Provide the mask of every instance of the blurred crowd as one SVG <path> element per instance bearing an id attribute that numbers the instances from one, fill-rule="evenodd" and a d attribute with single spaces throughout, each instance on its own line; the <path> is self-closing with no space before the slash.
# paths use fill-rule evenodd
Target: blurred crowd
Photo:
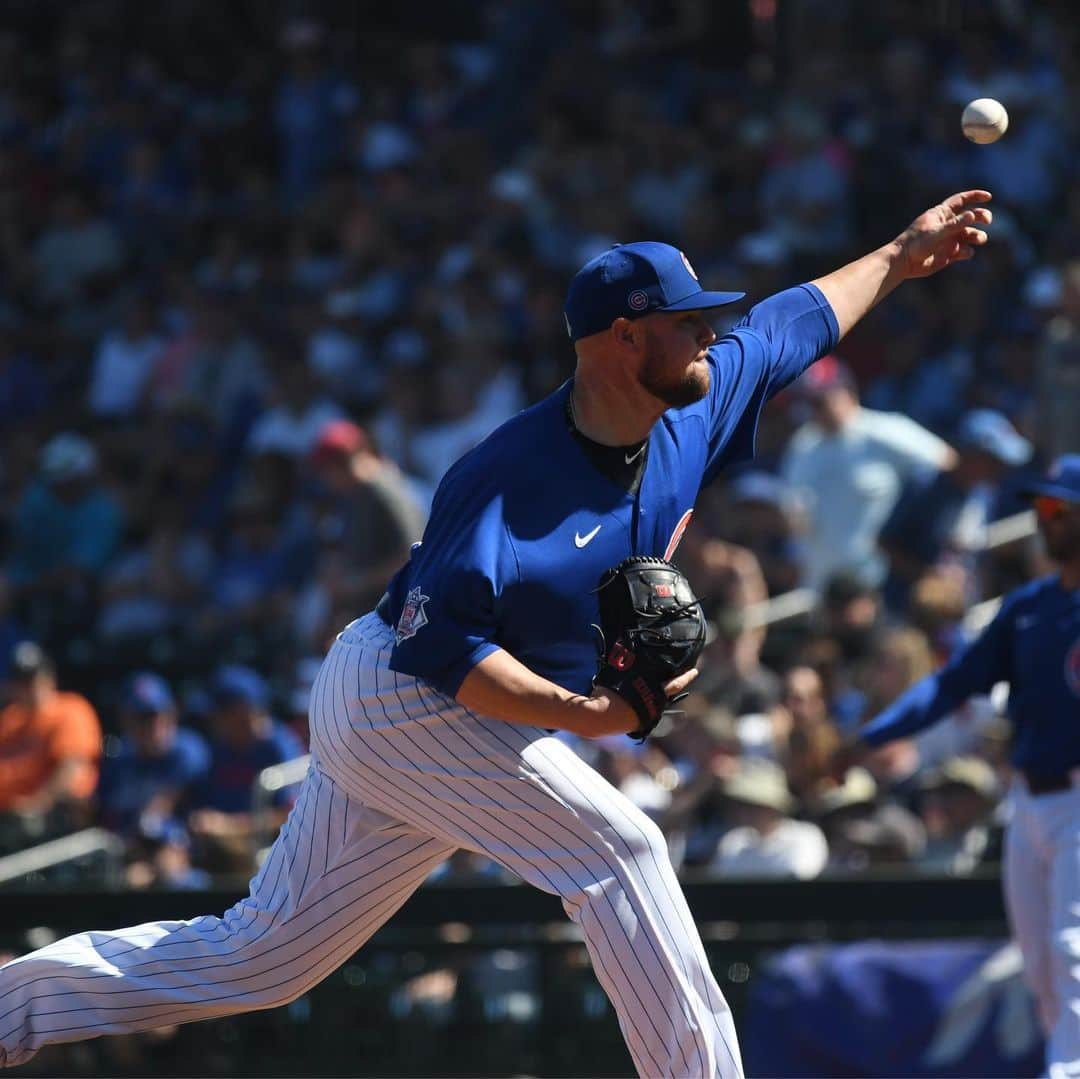
<path id="1" fill-rule="evenodd" d="M 972 629 L 977 606 L 1047 567 L 1030 537 L 990 545 L 994 522 L 1024 509 L 1011 494 L 1021 475 L 1080 443 L 1080 128 L 1080 27 L 1066 2 L 963 4 L 909 4 L 486 0 L 451 20 L 430 4 L 427 40 L 392 11 L 375 27 L 339 5 L 155 3 L 12 4 L 0 24 L 0 712 L 0 854 L 95 823 L 125 837 L 130 885 L 201 887 L 217 873 L 245 872 L 290 805 L 286 786 L 252 809 L 258 772 L 305 753 L 307 694 L 329 639 L 373 603 L 422 530 L 432 493 L 445 469 L 503 420 L 556 387 L 573 369 L 561 311 L 567 281 L 583 261 L 617 241 L 656 238 L 686 249 L 707 287 L 746 289 L 749 304 L 884 243 L 927 205 L 968 186 L 994 191 L 992 242 L 976 261 L 894 295 L 762 414 L 755 466 L 726 474 L 703 494 L 678 555 L 711 618 L 706 664 L 682 715 L 644 746 L 619 738 L 576 747 L 665 829 L 676 864 L 688 870 L 794 876 L 888 864 L 964 873 L 998 856 L 1009 734 L 998 697 L 972 703 L 933 732 L 877 751 L 867 768 L 832 777 L 827 763 L 840 738 L 942 662 Z M 1003 100 L 1012 122 L 1001 143 L 976 148 L 959 135 L 961 106 L 979 95 Z M 499 878 L 497 868 L 462 854 L 440 873 Z"/>

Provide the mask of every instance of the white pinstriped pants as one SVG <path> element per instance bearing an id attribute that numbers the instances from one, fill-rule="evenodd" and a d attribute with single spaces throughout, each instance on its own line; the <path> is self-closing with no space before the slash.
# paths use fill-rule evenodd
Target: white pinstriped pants
<path id="1" fill-rule="evenodd" d="M 392 631 L 371 613 L 343 630 L 319 671 L 311 701 L 312 766 L 297 802 L 245 899 L 223 915 L 70 936 L 0 967 L 0 1063 L 25 1062 L 40 1046 L 278 1006 L 302 995 L 352 955 L 401 906 L 434 867 L 459 846 L 482 852 L 539 888 L 560 896 L 568 915 L 581 926 L 595 971 L 614 1007 L 639 1075 L 738 1078 L 743 1073 L 732 1017 L 710 968 L 657 826 L 561 742 L 540 730 L 476 716 L 422 682 L 387 669 Z"/>
<path id="2" fill-rule="evenodd" d="M 1012 814 L 1006 831 L 1003 885 L 1010 925 L 1023 957 L 1025 979 L 1033 993 L 1046 1038 L 1046 1074 L 1051 1079 L 1075 1079 L 1080 1076 L 1080 784 L 1060 792 L 1031 796 L 1023 780 L 1017 777 L 1010 792 Z"/>

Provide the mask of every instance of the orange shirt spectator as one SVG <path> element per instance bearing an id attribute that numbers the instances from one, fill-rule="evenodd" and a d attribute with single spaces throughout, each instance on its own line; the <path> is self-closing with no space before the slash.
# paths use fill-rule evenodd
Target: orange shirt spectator
<path id="1" fill-rule="evenodd" d="M 12 666 L 10 702 L 0 712 L 0 813 L 48 814 L 61 803 L 86 803 L 96 788 L 102 745 L 100 722 L 91 704 L 79 694 L 58 691 L 51 663 L 38 646 L 25 641 L 16 648 Z"/>

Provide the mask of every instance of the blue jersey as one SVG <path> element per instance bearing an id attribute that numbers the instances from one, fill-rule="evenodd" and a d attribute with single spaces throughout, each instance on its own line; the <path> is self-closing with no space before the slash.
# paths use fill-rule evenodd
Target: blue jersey
<path id="1" fill-rule="evenodd" d="M 391 583 L 380 611 L 397 632 L 389 667 L 426 681 L 453 697 L 468 671 L 496 648 L 504 648 L 533 671 L 574 692 L 588 693 L 596 665 L 596 647 L 591 625 L 599 620 L 594 589 L 602 572 L 632 554 L 670 557 L 688 522 L 699 490 L 725 465 L 752 457 L 760 407 L 838 341 L 838 326 L 832 309 L 816 286 L 805 285 L 779 293 L 753 308 L 739 325 L 708 349 L 712 389 L 702 401 L 664 414 L 648 436 L 645 470 L 635 491 L 628 491 L 600 471 L 570 429 L 566 416 L 572 382 L 505 424 L 451 467 L 438 488 L 423 539 Z"/>
<path id="2" fill-rule="evenodd" d="M 969 646 L 957 652 L 941 670 L 918 683 L 860 731 L 860 737 L 872 746 L 922 730 L 957 708 L 971 695 L 987 693 L 998 681 L 1010 683 L 1008 711 L 1015 731 L 1011 759 L 1016 767 L 1039 776 L 1054 776 L 1080 765 L 1080 591 L 1064 591 L 1056 575 L 1035 581 L 1007 595 L 996 617 Z"/>

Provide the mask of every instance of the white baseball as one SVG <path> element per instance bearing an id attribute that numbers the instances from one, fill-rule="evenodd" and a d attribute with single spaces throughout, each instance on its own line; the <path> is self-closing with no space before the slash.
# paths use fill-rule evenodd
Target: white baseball
<path id="1" fill-rule="evenodd" d="M 978 144 L 988 144 L 997 141 L 1007 130 L 1009 120 L 1005 107 L 997 100 L 990 98 L 981 98 L 972 101 L 963 110 L 961 122 L 963 133 L 971 141 Z"/>

